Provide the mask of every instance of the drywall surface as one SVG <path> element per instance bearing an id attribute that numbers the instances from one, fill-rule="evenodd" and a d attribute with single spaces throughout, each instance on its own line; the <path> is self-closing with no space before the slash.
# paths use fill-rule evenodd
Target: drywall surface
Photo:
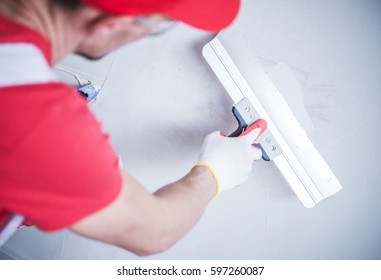
<path id="1" fill-rule="evenodd" d="M 381 86 L 381 31 L 381 2 L 377 0 L 335 0 L 331 1 L 287 0 L 245 0 L 239 17 L 232 29 L 246 36 L 250 44 L 270 70 L 270 74 L 289 100 L 295 100 L 292 104 L 311 139 L 343 185 L 343 190 L 310 210 L 303 207 L 272 163 L 257 162 L 248 181 L 239 187 L 222 194 L 213 200 L 202 219 L 188 235 L 169 250 L 147 259 L 381 259 L 381 222 L 379 216 L 381 212 L 381 164 L 379 159 L 381 138 Z M 201 48 L 214 36 L 180 25 L 175 29 L 161 37 L 147 39 L 123 48 L 98 62 L 87 62 L 77 57 L 70 57 L 61 65 L 102 86 L 100 97 L 91 106 L 110 134 L 115 148 L 122 156 L 125 169 L 152 191 L 183 176 L 195 162 L 204 137 L 215 129 L 229 133 L 235 129 L 236 123 L 230 113 L 232 102 L 201 56 Z M 46 234 L 32 228 L 20 230 L 1 250 L 12 256 L 23 259 L 140 259 L 136 256 L 119 248 L 84 239 L 68 231 Z"/>

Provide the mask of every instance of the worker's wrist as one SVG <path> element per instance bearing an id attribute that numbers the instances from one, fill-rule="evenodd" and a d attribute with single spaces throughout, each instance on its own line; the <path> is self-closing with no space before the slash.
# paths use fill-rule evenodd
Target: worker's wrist
<path id="1" fill-rule="evenodd" d="M 200 176 L 205 183 L 209 186 L 212 186 L 213 191 L 213 195 L 216 196 L 219 192 L 219 183 L 216 175 L 214 171 L 210 165 L 205 163 L 198 163 L 192 167 L 191 173 L 193 173 L 197 175 L 195 176 Z"/>

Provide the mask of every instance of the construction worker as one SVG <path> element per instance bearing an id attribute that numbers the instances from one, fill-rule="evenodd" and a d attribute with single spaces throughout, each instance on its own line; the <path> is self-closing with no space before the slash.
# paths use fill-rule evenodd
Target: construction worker
<path id="1" fill-rule="evenodd" d="M 251 145 L 267 127 L 265 121 L 258 121 L 237 138 L 225 137 L 221 132 L 214 132 L 206 137 L 199 153 L 198 161 L 184 177 L 173 183 L 164 186 L 154 193 L 150 193 L 138 182 L 119 167 L 117 155 L 111 146 L 109 139 L 89 109 L 85 99 L 79 96 L 75 89 L 59 81 L 50 68 L 66 55 L 73 52 L 96 59 L 125 44 L 132 42 L 150 34 L 164 32 L 173 21 L 181 21 L 200 29 L 216 32 L 228 26 L 235 17 L 239 8 L 239 0 L 83 0 L 0 0 L 0 212 L 0 242 L 4 243 L 20 224 L 28 222 L 47 232 L 69 229 L 85 237 L 116 245 L 140 255 L 154 254 L 167 249 L 185 235 L 197 222 L 209 203 L 216 194 L 234 187 L 245 181 L 252 168 L 252 163 L 261 158 L 261 151 Z"/>

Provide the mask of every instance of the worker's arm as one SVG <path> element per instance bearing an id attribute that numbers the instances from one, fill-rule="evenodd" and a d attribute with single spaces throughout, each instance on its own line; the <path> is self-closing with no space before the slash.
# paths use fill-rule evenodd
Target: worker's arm
<path id="1" fill-rule="evenodd" d="M 123 172 L 123 187 L 117 199 L 104 209 L 80 221 L 72 226 L 72 230 L 84 236 L 120 246 L 139 255 L 147 255 L 160 252 L 168 248 L 185 235 L 196 223 L 215 194 L 217 189 L 220 192 L 238 185 L 246 179 L 251 169 L 253 161 L 261 157 L 261 151 L 251 146 L 252 142 L 257 139 L 261 132 L 266 128 L 264 121 L 256 126 L 252 126 L 245 135 L 237 138 L 226 138 L 217 133 L 210 134 L 205 140 L 199 156 L 199 166 L 194 167 L 186 176 L 174 183 L 166 186 L 151 194 L 139 183 L 130 176 Z"/>
<path id="2" fill-rule="evenodd" d="M 129 175 L 123 172 L 123 186 L 120 194 L 116 200 L 104 209 L 86 218 L 72 226 L 72 230 L 84 236 L 120 246 L 139 255 L 149 255 L 165 250 L 186 234 L 197 221 L 214 195 L 216 186 L 216 182 L 207 168 L 203 167 L 194 167 L 190 173 L 178 181 L 162 188 L 153 194 L 149 193 L 146 189 Z"/>

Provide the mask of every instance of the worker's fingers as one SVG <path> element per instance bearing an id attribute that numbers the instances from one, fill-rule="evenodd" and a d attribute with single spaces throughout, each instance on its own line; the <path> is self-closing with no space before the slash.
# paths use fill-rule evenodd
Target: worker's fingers
<path id="1" fill-rule="evenodd" d="M 256 161 L 262 158 L 262 150 L 257 147 L 253 146 L 252 146 L 249 153 L 250 153 L 250 155 L 252 162 Z"/>

